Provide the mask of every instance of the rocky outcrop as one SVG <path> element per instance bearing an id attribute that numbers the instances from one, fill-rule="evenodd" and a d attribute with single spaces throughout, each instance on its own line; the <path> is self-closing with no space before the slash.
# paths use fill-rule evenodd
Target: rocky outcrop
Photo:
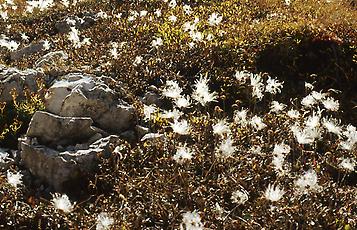
<path id="1" fill-rule="evenodd" d="M 88 149 L 77 149 L 65 151 L 61 151 L 42 145 L 38 145 L 32 144 L 30 139 L 24 140 L 21 143 L 21 156 L 23 165 L 27 167 L 31 173 L 47 183 L 57 191 L 61 191 L 65 189 L 66 185 L 71 184 L 75 184 L 75 182 L 81 180 L 89 175 L 94 175 L 96 169 L 98 165 L 98 161 L 100 157 L 109 157 L 111 154 L 111 146 L 118 146 L 121 142 L 119 136 L 109 136 L 109 137 L 101 139 L 90 145 L 89 145 Z"/>
<path id="2" fill-rule="evenodd" d="M 124 91 L 117 92 L 108 87 L 109 82 L 115 81 L 107 77 L 102 77 L 81 73 L 71 73 L 59 77 L 51 76 L 56 80 L 50 80 L 49 76 L 45 75 L 42 71 L 30 69 L 22 71 L 15 68 L 10 68 L 0 65 L 0 101 L 11 102 L 12 98 L 10 92 L 14 89 L 20 96 L 25 88 L 34 92 L 38 91 L 36 79 L 41 77 L 49 87 L 44 99 L 47 111 L 37 111 L 32 117 L 25 137 L 20 140 L 18 151 L 10 156 L 8 152 L 1 150 L 0 155 L 0 168 L 5 168 L 12 164 L 21 162 L 34 176 L 48 184 L 56 190 L 61 191 L 70 183 L 77 181 L 94 174 L 101 157 L 110 157 L 114 149 L 124 142 L 122 138 L 135 142 L 149 131 L 144 127 L 136 126 L 135 111 L 133 106 L 121 99 Z M 48 65 L 55 64 L 59 61 L 64 60 L 68 57 L 66 53 L 60 51 L 49 53 L 38 60 L 36 66 L 40 68 Z M 116 90 L 122 90 L 118 86 Z"/>
<path id="3" fill-rule="evenodd" d="M 32 118 L 27 133 L 27 137 L 36 137 L 41 144 L 51 145 L 69 145 L 77 143 L 85 142 L 91 137 L 98 133 L 98 129 L 92 126 L 93 122 L 92 118 L 86 117 L 63 117 L 48 113 L 47 112 L 37 111 Z"/>
<path id="4" fill-rule="evenodd" d="M 111 132 L 120 133 L 135 125 L 134 115 L 135 117 L 135 111 L 133 107 L 121 99 L 105 84 L 98 79 L 95 80 L 92 76 L 84 74 L 77 74 L 73 73 L 65 76 L 55 82 L 49 89 L 45 99 L 46 108 L 50 112 L 61 116 L 74 117 L 88 117 L 92 118 L 94 122 L 98 124 L 98 127 Z"/>
<path id="5" fill-rule="evenodd" d="M 36 91 L 38 88 L 36 80 L 40 78 L 47 80 L 48 77 L 45 76 L 43 72 L 32 69 L 20 70 L 16 68 L 8 68 L 0 64 L 0 102 L 8 102 L 12 101 L 11 91 L 14 89 L 21 97 L 25 88 L 29 89 L 31 91 Z"/>

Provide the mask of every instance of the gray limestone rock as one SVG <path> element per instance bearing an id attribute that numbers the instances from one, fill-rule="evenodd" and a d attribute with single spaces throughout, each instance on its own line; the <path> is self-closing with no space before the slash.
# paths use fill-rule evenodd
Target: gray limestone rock
<path id="1" fill-rule="evenodd" d="M 53 65 L 57 66 L 59 64 L 64 62 L 68 59 L 68 55 L 66 52 L 62 51 L 54 51 L 46 54 L 37 60 L 35 64 L 36 67 L 53 66 Z"/>
<path id="2" fill-rule="evenodd" d="M 71 73 L 56 81 L 49 89 L 45 99 L 46 108 L 50 112 L 61 116 L 80 117 L 91 117 L 98 127 L 107 131 L 119 133 L 135 125 L 135 108 L 119 98 L 118 95 L 99 79 L 94 79 L 93 76 L 85 74 Z"/>
<path id="3" fill-rule="evenodd" d="M 52 145 L 66 145 L 78 143 L 86 141 L 98 132 L 92 127 L 93 121 L 90 117 L 63 117 L 59 116 L 46 112 L 41 111 L 37 111 L 33 116 L 29 125 L 26 136 L 31 137 L 36 137 L 41 144 Z"/>
<path id="4" fill-rule="evenodd" d="M 69 184 L 75 184 L 76 181 L 82 180 L 89 175 L 94 175 L 97 168 L 100 157 L 110 157 L 112 151 L 120 142 L 120 138 L 117 136 L 109 136 L 109 137 L 101 139 L 90 145 L 88 149 L 84 149 L 68 151 L 58 151 L 42 145 L 33 145 L 27 141 L 21 141 L 21 150 L 22 152 L 21 157 L 23 165 L 28 168 L 31 173 L 47 183 L 51 186 L 53 186 L 55 190 L 62 191 Z"/>
<path id="5" fill-rule="evenodd" d="M 8 102 L 12 101 L 12 97 L 10 93 L 14 88 L 21 98 L 23 95 L 23 90 L 26 88 L 33 92 L 37 90 L 38 88 L 36 80 L 40 77 L 46 81 L 48 80 L 42 71 L 38 71 L 33 69 L 20 70 L 16 68 L 10 68 L 0 65 L 0 102 Z"/>
<path id="6" fill-rule="evenodd" d="M 28 56 L 35 53 L 39 52 L 43 50 L 45 50 L 45 45 L 44 47 L 45 42 L 43 41 L 39 41 L 41 42 L 34 43 L 22 48 L 15 51 L 11 52 L 10 56 L 11 60 L 18 60 L 26 56 Z"/>
<path id="7" fill-rule="evenodd" d="M 157 93 L 150 91 L 148 92 L 146 92 L 142 100 L 144 104 L 148 105 L 152 105 L 153 104 L 159 107 L 162 105 L 162 100 L 161 100 L 159 95 Z"/>
<path id="8" fill-rule="evenodd" d="M 141 139 L 144 135 L 148 134 L 150 130 L 149 129 L 149 128 L 138 125 L 136 125 L 135 128 L 135 130 L 139 139 Z"/>

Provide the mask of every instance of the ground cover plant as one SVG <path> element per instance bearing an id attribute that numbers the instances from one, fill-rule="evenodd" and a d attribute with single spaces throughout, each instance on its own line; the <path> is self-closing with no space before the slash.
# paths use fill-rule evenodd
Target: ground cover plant
<path id="1" fill-rule="evenodd" d="M 133 142 L 125 140 L 112 148 L 112 158 L 102 160 L 95 176 L 88 179 L 86 186 L 75 191 L 69 187 L 67 192 L 58 193 L 36 178 L 20 165 L 15 165 L 0 174 L 0 228 L 11 229 L 264 229 L 356 229 L 357 223 L 356 125 L 357 47 L 357 13 L 354 1 L 262 0 L 253 1 L 235 0 L 172 0 L 104 1 L 0 0 L 0 64 L 21 69 L 34 68 L 38 59 L 50 51 L 65 51 L 69 58 L 63 62 L 44 66 L 41 71 L 53 78 L 64 73 L 81 72 L 114 78 L 110 85 L 115 91 L 119 85 L 126 90 L 124 97 L 138 109 L 138 124 L 149 128 L 156 138 Z M 26 91 L 25 97 L 18 97 L 19 92 L 13 91 L 13 102 L 0 104 L 0 147 L 16 148 L 18 138 L 25 133 L 30 119 L 36 110 L 45 110 L 43 99 L 47 87 L 44 79 L 38 79 L 38 91 Z M 19 59 L 13 58 L 12 53 L 30 44 L 44 41 L 44 49 Z M 159 95 L 160 104 L 143 103 L 141 99 L 149 89 Z M 73 18 L 94 17 L 94 23 L 79 28 Z M 69 26 L 65 31 L 56 24 L 66 19 Z M 8 156 L 1 154 L 0 163 Z"/>

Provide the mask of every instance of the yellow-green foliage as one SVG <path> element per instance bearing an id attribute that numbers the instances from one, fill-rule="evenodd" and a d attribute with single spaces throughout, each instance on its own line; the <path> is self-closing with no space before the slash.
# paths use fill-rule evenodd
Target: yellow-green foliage
<path id="1" fill-rule="evenodd" d="M 10 146 L 16 144 L 17 138 L 21 134 L 25 131 L 30 120 L 32 116 L 36 111 L 40 110 L 44 110 L 45 106 L 42 100 L 40 92 L 35 93 L 25 89 L 23 98 L 18 98 L 18 94 L 15 90 L 11 91 L 13 100 L 9 103 L 2 102 L 0 105 L 0 144 Z"/>

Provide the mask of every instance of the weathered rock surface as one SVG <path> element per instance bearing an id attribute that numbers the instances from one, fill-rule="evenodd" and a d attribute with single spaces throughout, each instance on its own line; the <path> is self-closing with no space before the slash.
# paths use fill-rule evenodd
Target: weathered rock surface
<path id="1" fill-rule="evenodd" d="M 19 150 L 12 162 L 22 163 L 32 174 L 58 191 L 64 190 L 84 178 L 94 174 L 98 164 L 99 156 L 110 157 L 114 149 L 122 143 L 120 136 L 107 136 L 112 132 L 123 136 L 127 136 L 136 141 L 137 137 L 134 128 L 136 124 L 134 107 L 121 99 L 123 93 L 119 87 L 114 91 L 105 83 L 111 80 L 105 77 L 100 78 L 87 74 L 78 73 L 56 76 L 54 81 L 50 81 L 50 76 L 45 76 L 42 71 L 29 69 L 24 71 L 0 65 L 0 101 L 12 101 L 10 92 L 14 89 L 20 94 L 25 87 L 32 91 L 36 91 L 38 86 L 36 81 L 39 76 L 50 86 L 45 96 L 45 103 L 47 111 L 37 111 L 33 116 L 25 137 L 20 141 Z M 37 68 L 57 63 L 57 59 L 66 59 L 67 55 L 63 52 L 51 52 L 37 61 Z M 9 155 L 3 151 L 0 157 L 4 167 L 8 165 Z M 143 128 L 141 134 L 147 132 Z"/>
<path id="2" fill-rule="evenodd" d="M 97 123 L 99 128 L 113 132 L 119 133 L 133 126 L 135 123 L 134 119 L 135 111 L 133 107 L 118 97 L 108 86 L 98 79 L 94 80 L 94 78 L 90 75 L 85 74 L 71 73 L 56 81 L 49 89 L 45 99 L 46 108 L 50 112 L 61 116 L 76 117 L 91 117 L 95 123 Z"/>
<path id="3" fill-rule="evenodd" d="M 97 133 L 97 130 L 92 126 L 93 122 L 92 118 L 86 117 L 63 117 L 41 111 L 37 111 L 32 118 L 27 131 L 27 137 L 36 137 L 41 144 L 52 145 L 68 145 L 72 144 L 79 143 L 86 141 Z"/>
<path id="4" fill-rule="evenodd" d="M 21 155 L 22 163 L 28 168 L 31 173 L 47 183 L 59 192 L 65 189 L 66 185 L 75 183 L 77 181 L 81 180 L 89 175 L 93 175 L 98 165 L 98 161 L 101 156 L 105 157 L 109 157 L 111 153 L 111 149 L 120 144 L 120 137 L 112 135 L 101 139 L 90 145 L 88 149 L 83 150 L 63 151 L 58 151 L 42 145 L 32 145 L 30 140 L 23 140 L 21 143 L 22 154 Z"/>
<path id="5" fill-rule="evenodd" d="M 32 69 L 22 70 L 15 68 L 10 68 L 0 65 L 0 102 L 8 102 L 12 101 L 11 90 L 15 89 L 19 96 L 22 96 L 24 88 L 28 88 L 31 91 L 37 91 L 37 85 L 36 81 L 38 78 L 42 78 L 46 81 L 47 79 L 43 72 Z"/>
<path id="6" fill-rule="evenodd" d="M 56 66 L 61 63 L 63 63 L 68 59 L 68 55 L 66 52 L 62 51 L 54 51 L 46 54 L 37 60 L 35 64 L 36 67 L 41 67 L 54 65 Z"/>
<path id="7" fill-rule="evenodd" d="M 148 105 L 152 105 L 153 104 L 159 107 L 162 105 L 162 102 L 159 95 L 157 93 L 150 91 L 146 93 L 145 94 L 142 100 L 144 104 Z"/>
<path id="8" fill-rule="evenodd" d="M 136 125 L 135 128 L 136 133 L 139 139 L 141 139 L 144 135 L 148 134 L 150 130 L 149 129 L 149 128 L 138 125 Z"/>
<path id="9" fill-rule="evenodd" d="M 45 50 L 45 42 L 43 41 L 39 41 L 41 42 L 33 43 L 31 44 L 18 50 L 11 52 L 10 56 L 11 60 L 18 60 L 26 56 L 28 56 L 37 52 L 39 52 L 43 50 Z"/>

